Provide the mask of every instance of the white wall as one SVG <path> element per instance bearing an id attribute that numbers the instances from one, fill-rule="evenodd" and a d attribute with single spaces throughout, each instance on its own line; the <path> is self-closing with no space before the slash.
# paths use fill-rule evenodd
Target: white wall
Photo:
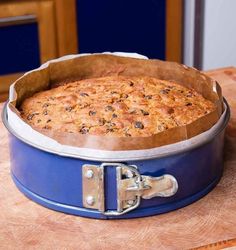
<path id="1" fill-rule="evenodd" d="M 205 20 L 204 23 L 203 46 L 203 69 L 205 70 L 229 66 L 236 66 L 236 0 L 205 0 L 205 11 L 204 16 Z"/>
<path id="2" fill-rule="evenodd" d="M 183 63 L 189 66 L 193 66 L 194 60 L 194 24 L 195 4 L 195 0 L 185 0 L 184 19 L 184 36 L 183 43 L 184 41 L 183 54 Z"/>

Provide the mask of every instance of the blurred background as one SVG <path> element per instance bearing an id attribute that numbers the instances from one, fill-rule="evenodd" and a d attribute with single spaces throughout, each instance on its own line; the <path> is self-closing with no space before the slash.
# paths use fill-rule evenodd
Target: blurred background
<path id="1" fill-rule="evenodd" d="M 180 62 L 197 68 L 201 70 L 207 70 L 236 65 L 236 19 L 235 15 L 236 5 L 236 0 L 101 0 L 22 0 L 18 1 L 8 0 L 0 0 L 0 101 L 6 100 L 7 96 L 9 85 L 26 71 L 36 68 L 46 61 L 55 58 L 68 54 L 101 52 L 110 51 L 136 52 L 152 58 Z"/>

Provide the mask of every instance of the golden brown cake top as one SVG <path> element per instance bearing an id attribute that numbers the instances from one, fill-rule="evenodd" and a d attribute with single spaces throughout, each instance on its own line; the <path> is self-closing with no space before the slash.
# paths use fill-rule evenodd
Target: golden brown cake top
<path id="1" fill-rule="evenodd" d="M 189 89 L 173 82 L 158 79 L 149 77 L 138 77 L 110 76 L 83 80 L 70 83 L 45 91 L 40 92 L 25 100 L 20 108 L 22 118 L 37 128 L 63 132 L 124 137 L 139 137 L 150 136 L 160 132 L 171 128 L 188 124 L 216 109 L 214 104 L 204 98 L 193 89 Z"/>

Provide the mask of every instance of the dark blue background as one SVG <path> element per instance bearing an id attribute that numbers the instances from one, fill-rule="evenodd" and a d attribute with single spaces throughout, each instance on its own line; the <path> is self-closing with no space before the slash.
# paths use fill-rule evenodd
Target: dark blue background
<path id="1" fill-rule="evenodd" d="M 37 23 L 33 23 L 29 24 L 25 24 L 5 27 L 0 27 L 0 75 L 18 72 L 22 72 L 37 68 L 40 64 L 39 40 L 38 33 L 38 27 Z"/>
<path id="2" fill-rule="evenodd" d="M 135 52 L 146 55 L 150 58 L 154 58 L 165 59 L 165 24 L 166 0 L 108 0 L 77 0 L 77 15 L 79 43 L 79 53 L 94 52 L 114 51 Z M 37 68 L 40 64 L 40 56 L 38 27 L 37 23 L 26 24 L 4 27 L 0 27 L 0 75 L 18 72 L 22 72 Z"/>
<path id="3" fill-rule="evenodd" d="M 145 55 L 151 58 L 165 59 L 165 13 L 166 5 L 165 0 L 98 0 L 78 0 L 77 3 L 78 23 L 79 45 L 79 53 L 92 52 L 116 51 L 133 52 L 137 52 Z"/>

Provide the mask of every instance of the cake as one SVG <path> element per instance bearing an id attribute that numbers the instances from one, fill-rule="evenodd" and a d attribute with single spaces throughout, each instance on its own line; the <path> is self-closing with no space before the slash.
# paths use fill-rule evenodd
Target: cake
<path id="1" fill-rule="evenodd" d="M 51 89 L 39 92 L 24 100 L 19 109 L 21 113 L 22 118 L 33 127 L 41 129 L 63 132 L 85 134 L 120 137 L 143 137 L 150 136 L 175 127 L 186 125 L 215 110 L 215 105 L 193 89 L 187 88 L 172 81 L 166 81 L 151 77 L 111 76 L 88 79 L 66 83 Z"/>

